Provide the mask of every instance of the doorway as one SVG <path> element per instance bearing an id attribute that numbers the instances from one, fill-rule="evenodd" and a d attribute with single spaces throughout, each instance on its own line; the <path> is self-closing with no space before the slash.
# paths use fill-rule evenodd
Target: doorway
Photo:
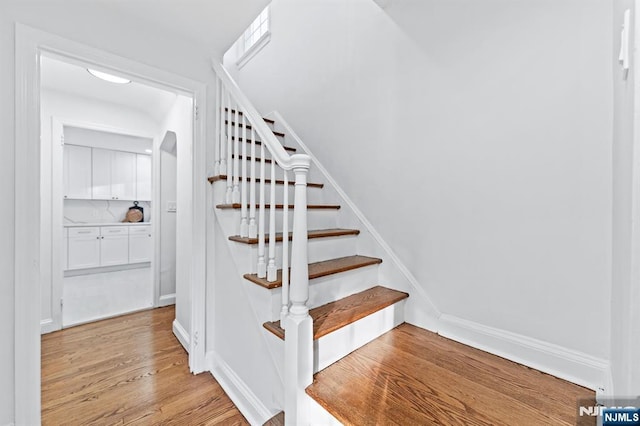
<path id="1" fill-rule="evenodd" d="M 193 99 L 192 107 L 204 116 L 206 103 L 206 85 L 124 58 L 114 55 L 29 27 L 16 24 L 16 157 L 15 180 L 16 184 L 15 263 L 15 416 L 17 424 L 40 424 L 40 303 L 34 303 L 41 295 L 40 266 L 45 248 L 40 242 L 42 228 L 40 163 L 41 155 L 40 79 L 40 61 L 43 55 L 63 57 L 66 61 L 145 83 L 153 87 L 179 92 Z M 191 117 L 192 135 L 183 139 L 185 153 L 177 172 L 182 195 L 176 201 L 179 218 L 177 263 L 182 265 L 183 278 L 178 270 L 177 286 L 184 289 L 184 298 L 180 300 L 180 288 L 177 292 L 177 309 L 186 324 L 183 344 L 188 348 L 190 369 L 194 374 L 205 370 L 204 344 L 191 336 L 204 335 L 205 249 L 204 230 L 206 226 L 206 159 L 204 122 L 194 113 Z"/>
<path id="2" fill-rule="evenodd" d="M 160 136 L 168 131 L 178 131 L 183 138 L 191 134 L 192 98 L 127 79 L 118 80 L 97 78 L 85 64 L 72 63 L 45 53 L 41 59 L 41 218 L 41 327 L 43 333 L 149 308 L 175 303 L 176 262 L 175 253 L 175 207 L 169 215 L 161 206 L 168 201 L 176 204 L 176 153 L 169 159 L 160 153 Z"/>

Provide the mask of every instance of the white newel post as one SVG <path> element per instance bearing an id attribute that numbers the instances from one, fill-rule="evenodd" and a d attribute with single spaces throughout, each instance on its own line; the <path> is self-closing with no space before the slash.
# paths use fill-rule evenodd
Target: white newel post
<path id="1" fill-rule="evenodd" d="M 309 291 L 307 244 L 307 198 L 306 194 L 307 178 L 311 160 L 305 155 L 292 155 L 291 159 L 292 169 L 295 175 L 293 231 L 290 284 L 289 295 L 291 303 L 288 314 L 284 320 L 285 338 L 285 421 L 287 425 L 300 425 L 308 423 L 308 415 L 309 411 L 305 389 L 312 383 L 313 367 L 313 335 L 312 322 L 307 304 Z"/>

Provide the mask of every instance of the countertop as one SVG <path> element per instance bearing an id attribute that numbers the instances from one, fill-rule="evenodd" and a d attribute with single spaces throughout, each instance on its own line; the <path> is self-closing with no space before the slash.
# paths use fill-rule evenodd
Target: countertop
<path id="1" fill-rule="evenodd" d="M 62 225 L 66 228 L 73 227 L 94 227 L 115 226 L 138 226 L 151 225 L 151 222 L 124 223 L 118 222 L 111 222 L 107 223 L 66 223 Z"/>

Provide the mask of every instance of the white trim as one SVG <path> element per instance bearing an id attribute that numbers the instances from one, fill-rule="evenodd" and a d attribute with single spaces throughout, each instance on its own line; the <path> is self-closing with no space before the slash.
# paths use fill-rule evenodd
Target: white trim
<path id="1" fill-rule="evenodd" d="M 50 319 L 45 319 L 40 321 L 41 334 L 45 334 L 53 332 L 59 330 L 60 328 L 55 324 L 53 319 L 49 318 Z"/>
<path id="2" fill-rule="evenodd" d="M 17 424 L 40 424 L 40 303 L 33 303 L 34 299 L 40 301 L 39 269 L 40 255 L 39 245 L 40 237 L 40 98 L 39 55 L 44 52 L 61 56 L 68 60 L 89 64 L 107 72 L 112 70 L 155 87 L 168 88 L 191 96 L 200 107 L 202 116 L 206 118 L 206 84 L 202 83 L 67 39 L 17 23 L 15 33 L 15 239 L 15 310 L 14 324 L 15 330 L 15 353 L 14 380 L 15 420 Z M 192 175 L 193 181 L 193 238 L 191 262 L 191 274 L 193 326 L 192 333 L 203 334 L 205 325 L 204 314 L 205 260 L 204 222 L 206 173 L 204 154 L 206 150 L 205 120 L 201 119 L 198 125 L 194 122 Z M 204 371 L 204 344 L 200 344 L 189 356 L 189 364 L 192 371 Z M 157 234 L 155 220 L 153 232 Z"/>
<path id="3" fill-rule="evenodd" d="M 190 337 L 184 327 L 179 323 L 177 319 L 175 319 L 172 324 L 172 329 L 173 333 L 178 340 L 181 344 L 187 353 L 189 353 L 190 345 Z"/>
<path id="4" fill-rule="evenodd" d="M 435 318 L 430 318 L 426 321 L 417 325 L 435 332 L 437 331 L 438 319 L 442 314 L 425 291 L 420 285 L 415 277 L 404 264 L 397 255 L 369 221 L 362 212 L 339 185 L 308 147 L 297 135 L 278 111 L 274 111 L 266 115 L 267 118 L 271 118 L 284 128 L 284 133 L 292 138 L 312 160 L 313 167 L 315 167 L 322 173 L 328 184 L 332 186 L 341 198 L 375 240 L 412 287 L 412 296 L 415 297 L 419 296 L 427 305 L 427 309 L 435 314 Z"/>
<path id="5" fill-rule="evenodd" d="M 236 62 L 236 66 L 240 69 L 247 63 L 261 50 L 269 43 L 271 36 L 271 32 L 270 30 L 265 33 L 247 50 L 240 56 Z M 243 41 L 239 42 L 243 44 Z"/>
<path id="6" fill-rule="evenodd" d="M 105 320 L 119 317 L 136 313 L 147 311 L 154 309 L 153 307 L 145 307 L 137 309 L 128 310 L 94 317 L 80 321 L 69 323 L 63 326 L 62 329 L 66 329 L 71 328 L 82 325 Z"/>
<path id="7" fill-rule="evenodd" d="M 158 307 L 163 307 L 171 305 L 174 305 L 176 302 L 176 295 L 177 294 L 173 293 L 171 294 L 163 295 L 159 297 L 158 303 Z"/>
<path id="8" fill-rule="evenodd" d="M 605 387 L 606 374 L 609 366 L 607 360 L 599 358 L 574 350 L 519 334 L 491 327 L 443 313 L 440 319 L 440 335 L 527 366 L 577 384 L 594 390 Z"/>
<path id="9" fill-rule="evenodd" d="M 217 353 L 211 351 L 207 356 L 211 368 L 211 373 L 226 393 L 250 424 L 255 425 L 261 425 L 280 412 L 269 410 L 251 390 L 245 383 Z"/>
<path id="10" fill-rule="evenodd" d="M 32 425 L 40 424 L 41 419 L 40 408 L 40 305 L 41 296 L 39 267 L 40 255 L 40 119 L 38 39 L 23 26 L 16 24 L 15 45 L 15 214 L 15 272 L 14 285 L 15 293 L 14 325 L 15 329 L 14 366 L 14 419 L 17 424 Z"/>

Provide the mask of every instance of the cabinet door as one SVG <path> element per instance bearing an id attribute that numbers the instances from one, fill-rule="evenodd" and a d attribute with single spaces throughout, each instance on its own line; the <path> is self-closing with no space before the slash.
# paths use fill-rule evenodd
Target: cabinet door
<path id="1" fill-rule="evenodd" d="M 119 265 L 128 263 L 128 228 L 124 226 L 110 226 L 101 228 L 101 236 L 100 265 L 103 266 Z"/>
<path id="2" fill-rule="evenodd" d="M 112 151 L 103 149 L 93 148 L 92 163 L 92 177 L 93 181 L 92 188 L 92 198 L 107 200 L 113 199 L 111 185 L 111 161 Z"/>
<path id="3" fill-rule="evenodd" d="M 68 269 L 70 270 L 96 267 L 100 266 L 100 240 L 99 228 L 91 227 L 85 228 L 70 228 L 68 231 Z"/>
<path id="4" fill-rule="evenodd" d="M 129 245 L 129 263 L 149 262 L 152 260 L 153 248 L 151 234 L 151 226 L 133 226 L 130 228 Z"/>
<path id="5" fill-rule="evenodd" d="M 128 152 L 112 151 L 111 174 L 111 182 L 112 196 L 118 200 L 135 200 L 136 194 L 136 154 Z"/>
<path id="6" fill-rule="evenodd" d="M 65 199 L 91 199 L 92 175 L 91 169 L 92 155 L 92 148 L 72 145 L 65 145 L 63 151 L 63 181 L 64 191 L 63 195 Z"/>
<path id="7" fill-rule="evenodd" d="M 150 201 L 152 188 L 151 182 L 152 180 L 152 160 L 150 155 L 136 154 L 137 163 L 136 172 L 137 196 L 136 200 L 143 201 Z"/>

